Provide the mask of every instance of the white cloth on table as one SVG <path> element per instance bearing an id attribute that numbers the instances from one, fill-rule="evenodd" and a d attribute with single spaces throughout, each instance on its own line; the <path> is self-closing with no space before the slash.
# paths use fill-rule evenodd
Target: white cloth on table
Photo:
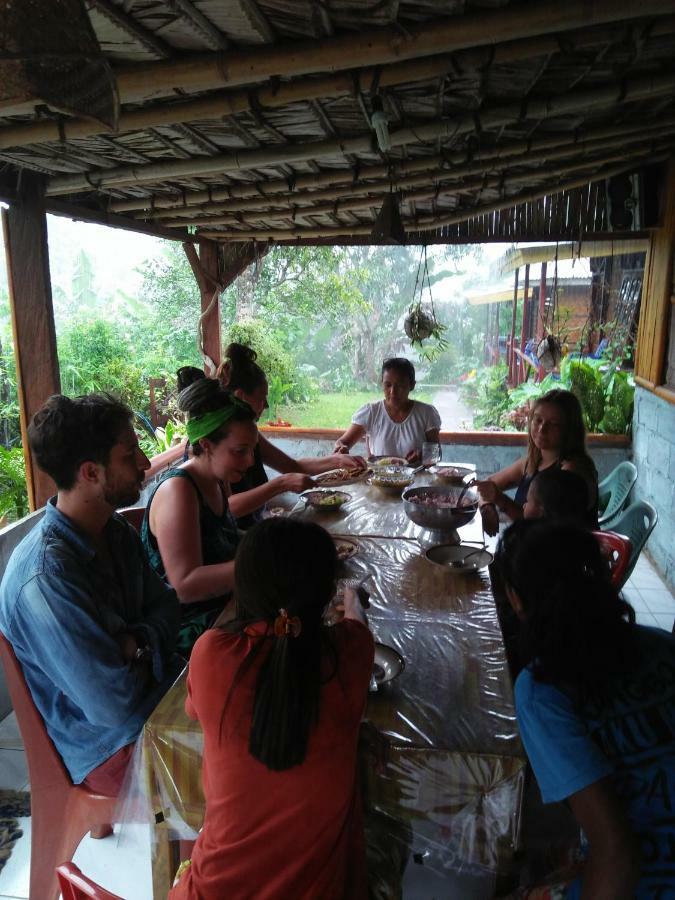
<path id="1" fill-rule="evenodd" d="M 412 409 L 406 419 L 399 423 L 393 421 L 388 414 L 383 399 L 363 405 L 352 417 L 352 423 L 362 426 L 369 436 L 370 454 L 378 456 L 390 455 L 404 457 L 411 450 L 421 450 L 427 432 L 436 429 L 440 429 L 441 423 L 440 415 L 434 406 L 420 401 L 413 401 Z"/>

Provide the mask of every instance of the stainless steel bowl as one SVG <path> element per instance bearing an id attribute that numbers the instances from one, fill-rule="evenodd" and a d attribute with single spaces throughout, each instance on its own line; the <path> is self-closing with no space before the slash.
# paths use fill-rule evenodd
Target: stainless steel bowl
<path id="1" fill-rule="evenodd" d="M 410 520 L 423 528 L 438 531 L 450 531 L 467 524 L 474 518 L 478 508 L 478 494 L 474 488 L 470 488 L 466 493 L 463 499 L 463 506 L 459 508 L 450 505 L 441 507 L 430 506 L 414 501 L 413 498 L 423 496 L 448 497 L 458 499 L 461 492 L 461 488 L 453 488 L 445 486 L 421 486 L 406 489 L 402 495 L 404 509 Z"/>

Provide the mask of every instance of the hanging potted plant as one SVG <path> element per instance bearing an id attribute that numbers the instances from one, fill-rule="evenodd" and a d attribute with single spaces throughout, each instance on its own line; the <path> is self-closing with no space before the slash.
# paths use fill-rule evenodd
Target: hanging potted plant
<path id="1" fill-rule="evenodd" d="M 438 320 L 434 307 L 427 262 L 426 246 L 423 248 L 413 293 L 413 299 L 403 323 L 405 333 L 409 339 L 412 347 L 417 348 L 420 355 L 429 361 L 436 359 L 441 352 L 447 348 L 448 344 L 442 335 L 448 328 Z M 423 295 L 425 280 L 429 291 L 429 302 L 423 302 Z M 435 342 L 430 346 L 423 346 L 423 342 L 431 339 Z M 416 295 L 419 284 L 419 296 Z"/>

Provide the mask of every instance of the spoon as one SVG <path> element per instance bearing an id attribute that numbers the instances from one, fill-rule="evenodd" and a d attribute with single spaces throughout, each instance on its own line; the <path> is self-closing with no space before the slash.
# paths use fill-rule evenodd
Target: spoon
<path id="1" fill-rule="evenodd" d="M 477 483 L 477 479 L 473 478 L 465 483 L 455 504 L 455 508 L 461 508 L 461 502 L 469 488 L 473 487 Z"/>
<path id="2" fill-rule="evenodd" d="M 472 550 L 461 559 L 451 561 L 450 566 L 454 568 L 461 568 L 465 566 L 467 560 L 472 556 L 482 552 L 485 548 L 480 547 Z"/>

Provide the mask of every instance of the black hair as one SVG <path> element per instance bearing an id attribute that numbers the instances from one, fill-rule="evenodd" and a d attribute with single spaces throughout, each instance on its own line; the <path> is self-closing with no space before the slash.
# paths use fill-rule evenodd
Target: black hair
<path id="1" fill-rule="evenodd" d="M 177 370 L 176 376 L 177 378 L 177 392 L 181 392 L 194 383 L 207 377 L 202 369 L 192 366 L 183 366 Z"/>
<path id="2" fill-rule="evenodd" d="M 523 659 L 538 680 L 571 687 L 583 692 L 592 689 L 616 676 L 629 664 L 634 611 L 618 594 L 611 582 L 609 568 L 592 533 L 576 525 L 536 520 L 518 520 L 506 530 L 498 546 L 496 562 L 506 585 L 516 593 L 522 604 L 524 620 L 521 632 Z"/>
<path id="3" fill-rule="evenodd" d="M 533 489 L 539 505 L 543 508 L 546 518 L 558 520 L 569 520 L 583 526 L 589 523 L 589 495 L 588 486 L 584 478 L 573 471 L 562 469 L 554 465 L 539 472 L 532 480 L 530 490 Z"/>
<path id="4" fill-rule="evenodd" d="M 29 445 L 39 467 L 53 479 L 59 489 L 68 491 L 75 484 L 79 467 L 85 462 L 90 461 L 104 465 L 108 464 L 110 452 L 126 428 L 131 426 L 133 414 L 130 408 L 112 395 L 105 393 L 95 393 L 72 398 L 61 395 L 52 395 L 34 416 L 28 428 Z"/>
<path id="5" fill-rule="evenodd" d="M 323 665 L 326 652 L 334 664 L 327 677 L 332 677 L 336 667 L 336 651 L 328 629 L 323 624 L 323 611 L 334 595 L 337 569 L 337 555 L 333 540 L 325 530 L 316 524 L 287 518 L 270 518 L 259 523 L 247 531 L 238 549 L 235 568 L 235 595 L 237 619 L 226 628 L 240 632 L 249 623 L 259 621 L 268 622 L 268 632 L 242 665 L 233 682 L 234 687 L 263 645 L 270 647 L 257 676 L 248 752 L 272 770 L 281 771 L 302 763 L 305 759 L 310 733 L 318 721 Z M 301 622 L 299 635 L 274 636 L 273 623 L 282 608 L 292 617 L 297 616 Z"/>
<path id="6" fill-rule="evenodd" d="M 240 403 L 227 391 L 223 388 L 217 379 L 205 377 L 196 381 L 179 393 L 178 402 L 179 409 L 191 418 L 229 406 L 235 403 L 234 413 L 230 420 L 216 429 L 210 434 L 206 436 L 212 443 L 217 444 L 228 435 L 230 427 L 233 422 L 254 422 L 255 418 L 253 410 L 246 404 Z M 203 452 L 199 440 L 192 447 L 193 456 L 198 456 Z"/>
<path id="7" fill-rule="evenodd" d="M 246 394 L 250 394 L 262 385 L 267 383 L 266 375 L 260 366 L 256 363 L 257 355 L 253 349 L 240 343 L 230 343 L 225 351 L 225 359 L 218 369 L 217 376 L 223 385 L 231 392 L 240 390 Z"/>
<path id="8" fill-rule="evenodd" d="M 384 360 L 381 371 L 381 380 L 384 376 L 385 371 L 389 370 L 394 371 L 408 378 L 412 390 L 415 386 L 416 380 L 416 375 L 414 366 L 408 359 L 399 357 L 392 357 Z"/>

